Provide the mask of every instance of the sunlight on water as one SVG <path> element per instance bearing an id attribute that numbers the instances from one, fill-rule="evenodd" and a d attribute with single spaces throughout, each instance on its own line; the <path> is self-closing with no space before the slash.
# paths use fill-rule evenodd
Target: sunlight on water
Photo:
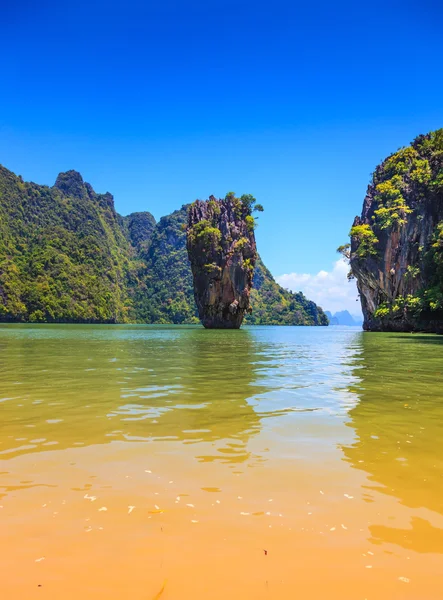
<path id="1" fill-rule="evenodd" d="M 371 334 L 344 328 L 254 327 L 236 331 L 210 331 L 191 326 L 5 326 L 0 326 L 0 504 L 2 597 L 9 599 L 181 599 L 291 599 L 295 598 L 386 599 L 441 599 L 443 577 L 443 337 L 419 335 Z"/>

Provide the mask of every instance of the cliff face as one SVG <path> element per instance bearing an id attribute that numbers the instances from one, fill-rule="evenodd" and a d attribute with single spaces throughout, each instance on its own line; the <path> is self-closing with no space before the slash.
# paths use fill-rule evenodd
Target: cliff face
<path id="1" fill-rule="evenodd" d="M 364 316 L 364 329 L 374 331 L 414 331 L 443 332 L 443 129 L 424 136 L 420 136 L 408 147 L 400 150 L 389 157 L 377 167 L 365 198 L 361 217 L 356 217 L 351 232 L 350 260 L 352 273 L 356 278 Z"/>
<path id="2" fill-rule="evenodd" d="M 196 201 L 190 207 L 188 215 L 187 246 L 194 282 L 194 293 L 200 319 L 206 328 L 239 328 L 246 313 L 249 309 L 250 293 L 257 254 L 254 232 L 254 219 L 251 215 L 251 208 L 240 199 L 229 195 L 224 199 L 216 200 L 212 195 L 208 201 Z"/>
<path id="3" fill-rule="evenodd" d="M 138 284 L 134 288 L 134 310 L 138 321 L 150 323 L 199 323 L 194 296 L 193 278 L 186 248 L 186 233 L 189 205 L 185 205 L 180 209 L 167 216 L 161 218 L 155 226 L 146 249 L 137 255 L 141 267 Z M 284 289 L 276 283 L 269 271 L 258 256 L 254 271 L 250 301 L 252 313 L 245 316 L 244 323 L 262 325 L 328 325 L 328 319 L 320 308 L 301 293 L 293 293 Z"/>
<path id="4" fill-rule="evenodd" d="M 185 206 L 156 222 L 149 212 L 137 213 L 122 217 L 115 211 L 112 194 L 99 194 L 75 171 L 61 172 L 53 188 L 26 182 L 0 165 L 0 322 L 74 322 L 198 323 L 193 290 L 193 279 L 186 248 L 186 229 L 189 207 Z M 292 294 L 278 285 L 259 259 L 255 268 L 251 301 L 255 311 L 245 319 L 251 324 L 299 325 L 327 324 L 327 320 L 320 308 L 300 294 Z"/>

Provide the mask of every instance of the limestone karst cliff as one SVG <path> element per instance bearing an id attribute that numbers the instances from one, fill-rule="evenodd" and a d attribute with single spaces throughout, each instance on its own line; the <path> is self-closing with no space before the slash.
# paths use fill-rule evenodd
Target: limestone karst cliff
<path id="1" fill-rule="evenodd" d="M 232 194 L 228 194 L 225 199 L 217 199 L 212 196 L 206 201 L 196 201 L 190 206 L 188 214 L 187 249 L 193 275 L 195 299 L 202 324 L 207 328 L 221 328 L 238 329 L 241 325 L 245 315 L 250 310 L 250 294 L 257 254 L 254 232 L 254 218 L 251 213 L 254 200 L 250 195 L 238 199 Z"/>
<path id="2" fill-rule="evenodd" d="M 390 156 L 376 168 L 365 198 L 361 217 L 356 217 L 350 233 L 351 241 L 350 248 L 344 248 L 344 253 L 349 252 L 351 273 L 356 278 L 364 316 L 364 329 L 374 331 L 414 331 L 443 332 L 443 128 L 416 138 L 409 147 L 403 148 Z"/>
<path id="3" fill-rule="evenodd" d="M 193 293 L 192 275 L 186 248 L 187 205 L 156 221 L 149 212 L 134 213 L 123 218 L 115 211 L 112 194 L 98 194 L 75 170 L 60 174 L 55 185 L 51 187 L 30 183 L 0 165 L 0 322 L 151 323 L 197 323 L 198 319 Z M 300 293 L 292 293 L 280 287 L 258 258 L 251 297 L 254 310 L 247 318 L 249 324 L 296 325 L 327 325 L 327 319 L 322 310 Z"/>

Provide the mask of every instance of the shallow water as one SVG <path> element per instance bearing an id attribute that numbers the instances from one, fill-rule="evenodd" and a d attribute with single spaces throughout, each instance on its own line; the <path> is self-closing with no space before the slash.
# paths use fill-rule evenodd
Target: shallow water
<path id="1" fill-rule="evenodd" d="M 235 331 L 208 331 L 199 327 L 109 326 L 32 326 L 0 325 L 0 529 L 0 597 L 9 599 L 177 599 L 182 600 L 332 598 L 364 600 L 443 599 L 443 338 L 432 335 L 368 334 L 349 328 L 254 327 Z"/>

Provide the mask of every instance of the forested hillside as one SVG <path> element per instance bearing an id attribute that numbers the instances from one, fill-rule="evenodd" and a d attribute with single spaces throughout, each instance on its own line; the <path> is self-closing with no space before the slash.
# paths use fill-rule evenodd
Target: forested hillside
<path id="1" fill-rule="evenodd" d="M 171 323 L 189 323 L 198 322 L 193 293 L 192 277 L 186 251 L 186 205 L 157 222 L 149 212 L 141 212 L 122 217 L 115 212 L 112 194 L 98 194 L 75 170 L 60 174 L 53 187 L 27 183 L 0 165 L 0 321 L 36 322 Z M 322 310 L 303 296 L 286 291 L 277 284 L 262 262 L 258 260 L 251 299 L 253 312 L 245 321 L 254 324 L 324 325 L 328 322 Z"/>
<path id="2" fill-rule="evenodd" d="M 80 175 L 73 171 L 60 174 L 53 188 L 26 182 L 0 166 L 0 319 L 4 321 L 35 321 L 124 322 L 128 320 L 131 306 L 127 292 L 126 279 L 130 268 L 129 244 L 123 232 L 114 208 L 112 195 L 95 193 L 90 185 L 84 183 Z"/>

